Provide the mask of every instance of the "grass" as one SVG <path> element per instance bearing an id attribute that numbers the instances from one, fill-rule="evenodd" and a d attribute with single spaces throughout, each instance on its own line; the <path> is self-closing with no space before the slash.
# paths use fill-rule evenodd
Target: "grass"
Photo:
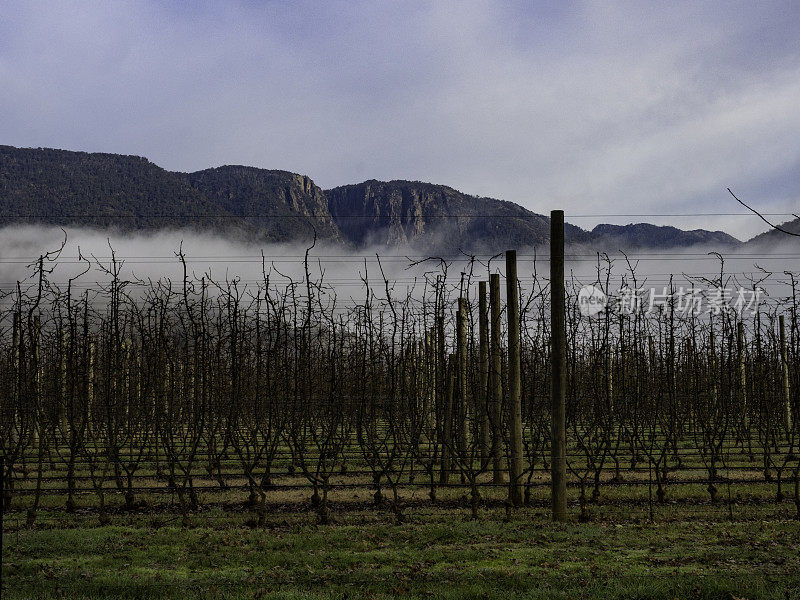
<path id="1" fill-rule="evenodd" d="M 200 507 L 190 514 L 185 528 L 174 497 L 147 464 L 133 509 L 124 508 L 123 497 L 108 480 L 105 497 L 110 525 L 101 525 L 98 501 L 87 480 L 80 481 L 76 512 L 66 513 L 63 472 L 52 468 L 44 487 L 54 493 L 43 494 L 34 527 L 25 525 L 34 477 L 19 478 L 11 506 L 4 519 L 3 598 L 227 598 L 639 598 L 800 599 L 800 526 L 789 483 L 784 481 L 785 501 L 775 502 L 776 482 L 765 483 L 759 461 L 740 460 L 722 474 L 743 480 L 730 486 L 718 482 L 719 502 L 711 504 L 702 466 L 694 455 L 666 483 L 666 504 L 654 503 L 651 523 L 646 471 L 625 471 L 625 484 L 613 485 L 605 472 L 599 502 L 590 505 L 591 522 L 577 523 L 578 488 L 569 487 L 571 523 L 554 525 L 549 518 L 549 487 L 543 484 L 533 488 L 530 506 L 514 511 L 506 521 L 506 487 L 483 487 L 480 521 L 469 521 L 468 489 L 440 487 L 437 502 L 430 502 L 425 477 L 404 485 L 399 493 L 407 523 L 396 525 L 390 507 L 373 508 L 371 479 L 357 462 L 346 475 L 337 475 L 336 481 L 350 485 L 330 490 L 332 525 L 320 526 L 309 502 L 310 488 L 277 487 L 267 492 L 267 526 L 256 529 L 253 508 L 246 505 L 247 491 L 241 488 L 220 489 L 214 478 L 198 477 Z M 278 484 L 305 485 L 300 474 L 289 475 L 284 466 L 274 476 Z M 232 486 L 243 483 L 234 463 L 226 478 Z M 546 485 L 549 474 L 541 472 L 533 480 Z"/>
<path id="2" fill-rule="evenodd" d="M 396 526 L 383 522 L 318 526 L 309 524 L 273 525 L 264 529 L 250 529 L 231 519 L 189 528 L 167 526 L 155 528 L 145 522 L 101 527 L 21 528 L 5 535 L 4 590 L 6 598 L 505 598 L 776 598 L 800 598 L 800 523 L 786 519 L 757 520 L 753 517 L 737 521 L 691 518 L 695 512 L 677 508 L 673 518 L 661 523 L 600 521 L 588 523 L 553 524 L 547 520 L 545 509 L 518 510 L 507 523 L 489 512 L 482 521 L 468 521 L 462 513 L 445 509 L 438 515 Z"/>

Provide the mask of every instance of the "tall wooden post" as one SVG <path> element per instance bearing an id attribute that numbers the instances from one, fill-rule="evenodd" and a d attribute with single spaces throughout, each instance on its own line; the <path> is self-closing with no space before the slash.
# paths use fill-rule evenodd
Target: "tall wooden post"
<path id="1" fill-rule="evenodd" d="M 453 403 L 455 383 L 454 372 L 455 363 L 454 356 L 450 355 L 446 363 L 445 375 L 446 379 L 445 384 L 445 396 L 442 449 L 442 459 L 440 467 L 440 484 L 448 484 L 452 459 L 452 443 Z"/>
<path id="2" fill-rule="evenodd" d="M 501 353 L 500 345 L 501 339 L 500 283 L 498 274 L 490 274 L 490 315 L 491 321 L 490 344 L 490 360 L 489 383 L 491 398 L 489 415 L 492 434 L 493 481 L 496 485 L 504 482 L 503 470 L 502 447 L 503 442 L 501 425 L 502 421 L 502 386 Z"/>
<path id="3" fill-rule="evenodd" d="M 23 354 L 21 346 L 22 342 L 22 337 L 21 333 L 22 329 L 20 313 L 15 310 L 13 316 L 12 350 L 13 386 L 12 396 L 13 402 L 13 419 L 12 423 L 16 425 L 17 420 L 19 413 L 21 393 L 21 364 L 20 360 Z M 19 429 L 14 425 L 10 430 L 11 439 L 16 443 L 16 433 Z"/>
<path id="4" fill-rule="evenodd" d="M 15 375 L 18 379 L 18 371 L 20 366 L 19 359 L 21 352 L 19 352 L 19 347 L 21 339 L 21 326 L 20 313 L 15 310 L 13 314 L 12 329 L 13 327 L 12 338 L 12 347 L 11 351 L 12 361 L 12 365 L 15 371 Z M 17 379 L 14 380 L 16 393 L 16 389 Z"/>
<path id="5" fill-rule="evenodd" d="M 59 356 L 58 387 L 58 401 L 56 409 L 57 422 L 64 431 L 67 423 L 66 410 L 67 398 L 67 378 L 66 341 L 63 328 L 59 327 Z"/>
<path id="6" fill-rule="evenodd" d="M 550 266 L 552 349 L 552 384 L 551 413 L 552 425 L 551 448 L 551 490 L 552 516 L 554 521 L 566 521 L 567 516 L 566 507 L 566 426 L 565 422 L 566 380 L 566 305 L 564 279 L 564 213 L 560 210 L 551 211 Z"/>
<path id="7" fill-rule="evenodd" d="M 607 409 L 609 412 L 609 417 L 613 422 L 614 407 L 613 384 L 613 349 L 609 340 L 605 350 L 606 354 L 605 359 L 605 364 L 606 378 L 605 385 L 606 389 Z"/>
<path id="8" fill-rule="evenodd" d="M 424 392 L 423 401 L 424 403 L 423 416 L 425 424 L 425 432 L 431 442 L 434 440 L 436 435 L 435 428 L 435 411 L 435 376 L 434 329 L 432 328 L 425 333 L 423 361 L 424 369 L 423 377 L 424 383 Z"/>
<path id="9" fill-rule="evenodd" d="M 95 344 L 93 339 L 89 337 L 87 344 L 86 390 L 87 394 L 86 400 L 87 406 L 87 420 L 91 422 L 94 403 L 94 372 L 95 350 Z"/>
<path id="10" fill-rule="evenodd" d="M 709 332 L 709 352 L 708 357 L 709 371 L 709 375 L 711 383 L 711 399 L 712 399 L 714 415 L 716 416 L 719 409 L 717 399 L 718 401 L 718 375 L 716 371 L 717 365 L 715 336 L 714 329 L 713 314 L 709 318 L 710 327 Z"/>
<path id="11" fill-rule="evenodd" d="M 788 433 L 792 428 L 792 416 L 790 390 L 789 378 L 788 359 L 786 341 L 785 324 L 784 315 L 779 315 L 780 339 L 780 348 L 782 372 L 782 390 L 785 407 L 785 414 L 784 423 Z"/>
<path id="12" fill-rule="evenodd" d="M 440 470 L 440 482 L 447 483 L 449 475 L 451 441 L 449 437 L 451 430 L 451 394 L 452 388 L 448 391 L 449 374 L 448 362 L 445 353 L 444 318 L 441 314 L 437 319 L 437 394 L 439 401 L 437 416 L 439 423 L 440 440 L 442 448 Z"/>
<path id="13" fill-rule="evenodd" d="M 463 458 L 466 454 L 467 440 L 468 433 L 467 428 L 467 413 L 468 409 L 467 396 L 467 332 L 466 328 L 467 310 L 466 298 L 460 297 L 458 301 L 457 324 L 456 330 L 457 338 L 457 380 L 458 391 L 457 395 L 458 403 L 458 409 L 456 413 L 458 421 L 458 449 Z"/>
<path id="14" fill-rule="evenodd" d="M 38 449 L 40 440 L 43 436 L 44 422 L 44 417 L 40 413 L 42 406 L 42 400 L 41 396 L 42 388 L 42 368 L 40 359 L 41 353 L 41 315 L 37 313 L 33 318 L 33 338 L 31 341 L 33 365 L 33 388 L 34 406 L 32 415 L 34 423 L 32 430 L 33 445 Z"/>
<path id="15" fill-rule="evenodd" d="M 491 446 L 491 438 L 488 413 L 489 407 L 489 394 L 488 383 L 489 379 L 488 320 L 487 282 L 479 281 L 479 385 L 480 389 L 477 395 L 477 416 L 479 420 L 480 454 L 482 464 L 487 460 Z"/>
<path id="16" fill-rule="evenodd" d="M 746 378 L 746 361 L 744 324 L 740 321 L 737 328 L 737 343 L 738 365 L 738 382 L 740 397 L 740 409 L 742 417 L 742 422 L 746 430 L 748 426 L 748 416 Z"/>
<path id="17" fill-rule="evenodd" d="M 510 464 L 510 500 L 514 506 L 521 506 L 523 499 L 523 486 L 522 482 L 523 462 L 521 385 L 519 303 L 518 296 L 516 251 L 510 249 L 506 254 L 508 333 L 509 397 L 511 459 Z"/>

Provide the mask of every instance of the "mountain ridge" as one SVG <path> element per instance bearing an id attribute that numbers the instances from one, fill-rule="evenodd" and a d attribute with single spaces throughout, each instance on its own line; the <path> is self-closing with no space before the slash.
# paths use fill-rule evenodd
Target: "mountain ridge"
<path id="1" fill-rule="evenodd" d="M 348 247 L 380 246 L 394 248 L 412 245 L 426 251 L 498 252 L 511 247 L 538 246 L 549 241 L 549 218 L 509 201 L 466 194 L 448 186 L 418 181 L 397 180 L 387 181 L 370 180 L 323 190 L 307 175 L 241 165 L 225 165 L 189 173 L 168 171 L 140 156 L 0 146 L 0 225 L 21 222 L 60 225 L 82 225 L 130 231 L 188 227 L 260 242 L 306 242 L 314 237 Z M 567 223 L 565 236 L 568 243 L 586 248 L 677 248 L 706 243 L 734 247 L 742 243 L 725 232 L 700 230 L 688 231 L 643 223 L 624 225 L 600 225 L 589 231 Z"/>

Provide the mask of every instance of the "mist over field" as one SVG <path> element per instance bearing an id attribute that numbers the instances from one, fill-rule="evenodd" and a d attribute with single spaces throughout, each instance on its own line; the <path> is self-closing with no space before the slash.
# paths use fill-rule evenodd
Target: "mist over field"
<path id="1" fill-rule="evenodd" d="M 180 254 L 185 258 L 187 278 L 220 283 L 236 280 L 242 289 L 256 290 L 269 276 L 270 285 L 283 286 L 304 281 L 306 250 L 310 278 L 336 294 L 339 307 L 363 302 L 367 281 L 373 295 L 386 299 L 384 275 L 396 300 L 409 294 L 418 298 L 431 289 L 424 285 L 444 276 L 454 293 L 464 285 L 465 295 L 474 296 L 466 284 L 488 279 L 489 272 L 505 273 L 504 255 L 433 255 L 411 245 L 398 248 L 378 245 L 356 250 L 318 240 L 316 244 L 258 244 L 189 229 L 128 233 L 87 228 L 35 226 L 14 226 L 0 229 L 0 290 L 11 292 L 19 281 L 33 287 L 37 257 L 50 253 L 48 280 L 64 289 L 69 279 L 74 277 L 73 290 L 94 289 L 109 280 L 113 254 L 119 264 L 121 279 L 142 284 L 169 280 L 177 290 L 185 277 Z M 677 289 L 725 287 L 731 290 L 763 288 L 763 302 L 776 302 L 791 296 L 791 273 L 800 274 L 800 253 L 791 239 L 781 244 L 718 253 L 715 247 L 678 248 L 665 251 L 595 251 L 584 246 L 566 249 L 567 287 L 575 291 L 583 285 L 596 284 L 610 294 L 618 294 L 622 286 L 640 290 L 646 303 L 650 293 L 661 293 L 672 284 Z M 549 246 L 517 248 L 519 278 L 523 295 L 546 286 L 549 279 Z"/>

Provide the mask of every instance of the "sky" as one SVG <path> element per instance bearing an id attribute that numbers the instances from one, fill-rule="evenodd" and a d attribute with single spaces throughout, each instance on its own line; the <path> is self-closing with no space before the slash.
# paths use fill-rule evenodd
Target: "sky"
<path id="1" fill-rule="evenodd" d="M 449 185 L 466 193 L 513 201 L 542 214 L 560 207 L 577 226 L 645 221 L 688 228 L 722 229 L 744 240 L 767 227 L 754 216 L 654 217 L 645 215 L 743 212 L 725 188 L 764 212 L 800 213 L 800 4 L 796 2 L 357 2 L 58 2 L 0 2 L 0 144 L 141 155 L 169 170 L 192 171 L 228 163 L 303 172 L 324 188 L 371 179 L 413 179 Z"/>

